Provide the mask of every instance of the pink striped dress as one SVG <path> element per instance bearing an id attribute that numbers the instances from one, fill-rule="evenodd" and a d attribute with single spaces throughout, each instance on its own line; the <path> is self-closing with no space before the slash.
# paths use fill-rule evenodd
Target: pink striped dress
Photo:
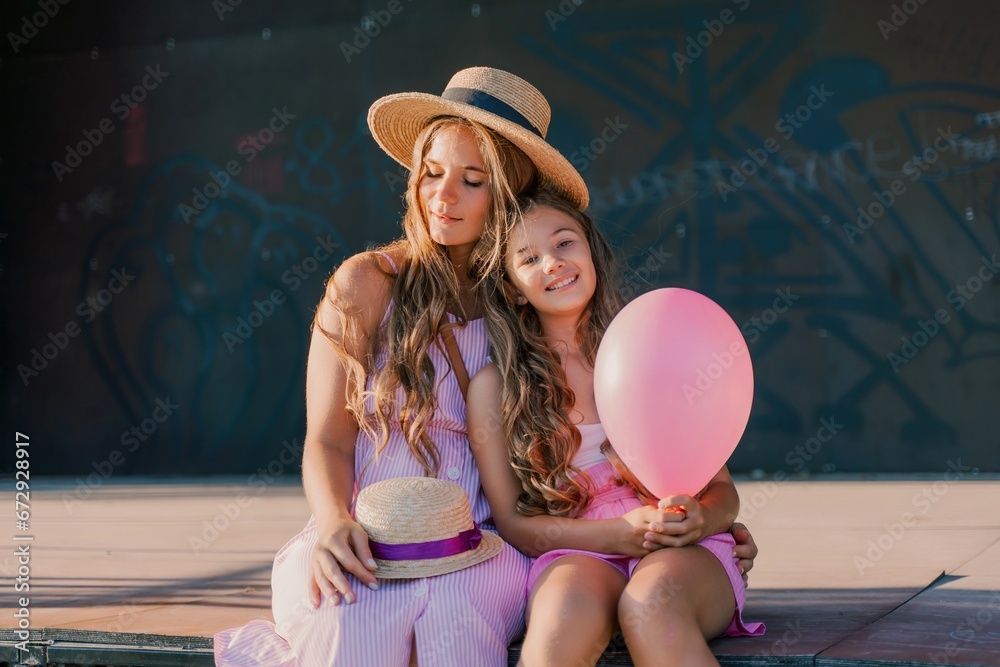
<path id="1" fill-rule="evenodd" d="M 215 635 L 215 664 L 224 666 L 313 667 L 338 666 L 363 667 L 402 667 L 408 664 L 411 636 L 415 633 L 420 667 L 481 665 L 499 667 L 507 664 L 507 645 L 523 632 L 529 559 L 507 544 L 498 556 L 464 570 L 436 577 L 404 580 L 379 580 L 379 590 L 371 591 L 348 573 L 357 600 L 353 604 L 333 606 L 324 601 L 316 611 L 309 604 L 307 590 L 310 556 L 316 540 L 315 521 L 312 517 L 303 530 L 277 552 L 272 573 L 272 608 L 276 625 L 261 620 Z M 475 522 L 492 529 L 491 513 L 481 488 L 479 475 L 467 437 L 465 401 L 445 355 L 434 345 L 429 353 L 436 370 L 438 409 L 428 429 L 441 454 L 439 477 L 460 484 L 468 494 Z M 365 470 L 361 483 L 365 486 L 386 479 L 425 474 L 410 453 L 402 433 L 395 427 L 383 452 Z M 487 363 L 488 342 L 483 319 L 475 319 L 454 332 L 470 378 Z M 355 479 L 374 455 L 374 443 L 361 431 L 356 442 Z M 381 369 L 388 356 L 384 351 L 375 362 Z"/>

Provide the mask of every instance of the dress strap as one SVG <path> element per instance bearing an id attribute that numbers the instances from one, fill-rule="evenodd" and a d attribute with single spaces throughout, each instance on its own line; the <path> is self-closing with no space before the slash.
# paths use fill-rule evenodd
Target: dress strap
<path id="1" fill-rule="evenodd" d="M 398 269 L 395 263 L 389 254 L 382 251 L 374 251 L 380 255 L 388 261 L 391 266 L 394 273 L 398 273 Z"/>

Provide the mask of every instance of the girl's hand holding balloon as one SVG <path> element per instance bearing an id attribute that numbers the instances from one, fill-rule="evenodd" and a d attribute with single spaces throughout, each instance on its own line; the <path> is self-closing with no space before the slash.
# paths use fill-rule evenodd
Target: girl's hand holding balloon
<path id="1" fill-rule="evenodd" d="M 709 534 L 704 508 L 699 500 L 687 495 L 674 495 L 661 499 L 658 504 L 658 509 L 662 514 L 662 520 L 651 523 L 645 539 L 661 547 L 679 547 L 696 543 Z"/>
<path id="2" fill-rule="evenodd" d="M 727 467 L 723 466 L 704 489 L 695 496 L 682 494 L 665 496 L 658 501 L 658 509 L 670 518 L 650 526 L 651 540 L 662 546 L 678 547 L 696 543 L 706 537 L 728 531 L 739 510 L 739 498 Z"/>
<path id="3" fill-rule="evenodd" d="M 621 517 L 623 531 L 616 536 L 615 544 L 610 545 L 609 553 L 620 553 L 630 556 L 640 558 L 666 545 L 653 540 L 654 535 L 651 531 L 651 526 L 677 520 L 672 517 L 678 516 L 673 512 L 667 512 L 653 506 L 643 506 L 630 511 Z"/>

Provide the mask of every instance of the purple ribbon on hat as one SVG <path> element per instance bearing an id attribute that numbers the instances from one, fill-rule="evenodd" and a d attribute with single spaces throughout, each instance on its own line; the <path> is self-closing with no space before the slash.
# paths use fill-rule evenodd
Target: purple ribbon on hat
<path id="1" fill-rule="evenodd" d="M 444 539 L 425 542 L 402 544 L 389 544 L 368 540 L 373 556 L 382 560 L 396 561 L 407 560 L 420 560 L 440 558 L 456 555 L 473 550 L 478 546 L 482 539 L 481 530 L 477 527 L 472 529 L 460 532 L 457 536 Z"/>

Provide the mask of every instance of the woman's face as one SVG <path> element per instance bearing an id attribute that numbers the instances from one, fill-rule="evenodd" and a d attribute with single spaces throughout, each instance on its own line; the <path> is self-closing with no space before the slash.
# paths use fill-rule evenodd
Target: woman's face
<path id="1" fill-rule="evenodd" d="M 526 300 L 543 316 L 579 315 L 583 313 L 596 292 L 597 277 L 587 237 L 577 221 L 560 211 L 543 206 L 530 208 L 512 234 L 506 256 L 507 275 L 517 291 L 522 302 Z"/>
<path id="2" fill-rule="evenodd" d="M 486 223 L 491 196 L 488 176 L 475 134 L 467 126 L 453 125 L 441 129 L 433 139 L 424 159 L 426 171 L 418 186 L 431 238 L 436 242 L 450 247 L 475 245 L 482 235 Z"/>

